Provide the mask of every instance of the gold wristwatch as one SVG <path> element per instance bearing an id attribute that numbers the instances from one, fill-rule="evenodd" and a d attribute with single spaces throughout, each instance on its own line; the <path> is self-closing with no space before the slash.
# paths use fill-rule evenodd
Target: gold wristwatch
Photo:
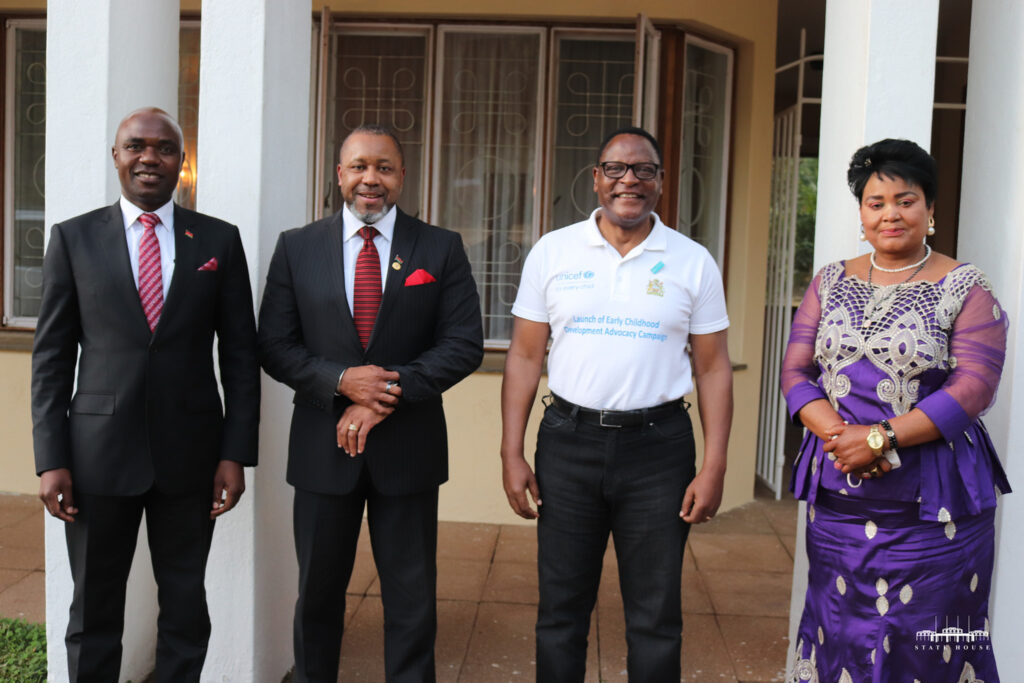
<path id="1" fill-rule="evenodd" d="M 878 424 L 872 425 L 866 440 L 868 446 L 876 458 L 882 456 L 885 443 L 885 438 L 880 431 Z"/>

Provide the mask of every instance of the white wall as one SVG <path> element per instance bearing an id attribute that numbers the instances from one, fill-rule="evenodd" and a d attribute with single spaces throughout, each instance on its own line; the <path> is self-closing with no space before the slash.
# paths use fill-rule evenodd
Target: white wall
<path id="1" fill-rule="evenodd" d="M 1024 352 L 1021 348 L 1020 324 L 1024 317 L 1024 230 L 1020 227 L 1024 209 L 1024 89 L 1024 5 L 1016 0 L 976 0 L 972 6 L 967 102 L 958 249 L 959 259 L 977 264 L 988 274 L 1011 323 L 1006 359 L 997 402 L 985 421 L 1017 494 L 1002 497 L 997 515 L 996 566 L 990 605 L 992 643 L 1004 680 L 1014 680 L 1024 668 L 1024 651 L 1019 644 L 1024 631 L 1024 594 L 1018 586 L 1024 559 L 1024 538 L 1020 528 L 1024 520 L 1024 456 L 1019 445 L 1024 434 Z"/>
<path id="2" fill-rule="evenodd" d="M 279 231 L 306 223 L 308 202 L 307 170 L 309 157 L 311 13 L 307 3 L 270 0 L 211 0 L 203 2 L 201 27 L 198 209 L 239 225 L 248 261 L 254 295 L 258 303 L 265 274 Z M 213 631 L 203 681 L 277 682 L 293 664 L 291 622 L 297 590 L 297 570 L 291 528 L 292 489 L 284 482 L 292 391 L 265 377 L 262 395 L 259 467 L 247 471 L 247 490 L 241 505 L 217 523 L 207 576 Z"/>

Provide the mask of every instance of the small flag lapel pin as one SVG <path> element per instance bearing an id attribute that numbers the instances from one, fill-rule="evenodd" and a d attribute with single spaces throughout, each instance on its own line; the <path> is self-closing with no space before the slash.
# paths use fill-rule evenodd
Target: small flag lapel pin
<path id="1" fill-rule="evenodd" d="M 193 233 L 189 230 L 187 228 L 184 232 L 185 236 L 186 236 L 191 239 L 192 238 L 194 237 Z"/>

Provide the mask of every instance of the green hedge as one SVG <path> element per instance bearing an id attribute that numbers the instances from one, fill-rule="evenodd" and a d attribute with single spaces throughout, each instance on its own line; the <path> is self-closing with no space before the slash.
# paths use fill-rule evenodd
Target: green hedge
<path id="1" fill-rule="evenodd" d="M 30 624 L 24 621 L 0 618 L 0 681 L 7 683 L 38 683 L 46 680 L 47 669 L 46 662 L 46 639 L 45 626 L 41 624 Z"/>

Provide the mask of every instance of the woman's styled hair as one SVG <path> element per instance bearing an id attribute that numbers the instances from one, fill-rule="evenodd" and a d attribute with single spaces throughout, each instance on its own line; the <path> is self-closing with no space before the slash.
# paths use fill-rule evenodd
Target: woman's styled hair
<path id="1" fill-rule="evenodd" d="M 848 185 L 859 203 L 863 198 L 863 191 L 869 179 L 874 175 L 891 179 L 897 178 L 920 187 L 924 194 L 927 206 L 931 207 L 935 198 L 937 183 L 937 166 L 934 158 L 914 142 L 900 139 L 885 139 L 858 149 L 851 159 L 847 175 Z"/>

